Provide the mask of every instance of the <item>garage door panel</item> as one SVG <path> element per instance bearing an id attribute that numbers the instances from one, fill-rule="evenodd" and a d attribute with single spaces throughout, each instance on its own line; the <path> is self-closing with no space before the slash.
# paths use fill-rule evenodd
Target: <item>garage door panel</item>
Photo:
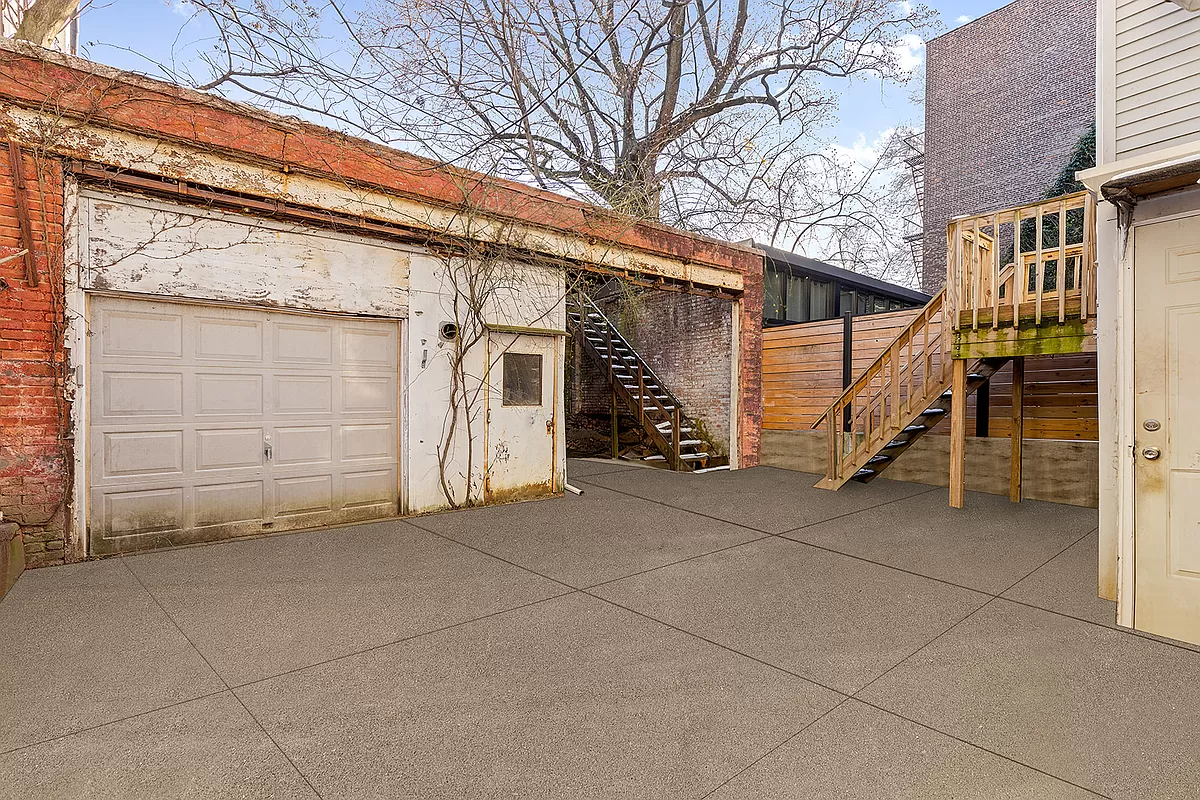
<path id="1" fill-rule="evenodd" d="M 90 549 L 97 554 L 395 515 L 399 504 L 397 457 L 399 331 L 396 323 L 94 296 L 90 300 L 92 329 L 101 331 L 89 344 L 92 394 L 88 448 Z"/>
<path id="2" fill-rule="evenodd" d="M 209 361 L 249 363 L 259 363 L 263 362 L 264 346 L 264 326 L 262 322 L 247 320 L 212 318 L 199 317 L 196 323 L 196 359 L 204 361 Z"/>
<path id="3" fill-rule="evenodd" d="M 160 431 L 121 431 L 100 433 L 101 442 L 100 479 L 176 475 L 182 477 L 184 470 L 184 436 L 181 430 Z"/>
<path id="4" fill-rule="evenodd" d="M 196 486 L 193 492 L 193 504 L 195 511 L 194 525 L 200 527 L 238 523 L 261 522 L 266 517 L 263 481 L 247 481 L 239 483 L 223 483 Z"/>
<path id="5" fill-rule="evenodd" d="M 333 426 L 296 426 L 275 428 L 273 459 L 274 464 L 279 467 L 295 465 L 324 464 L 333 462 Z"/>
<path id="6" fill-rule="evenodd" d="M 172 416 L 181 417 L 184 411 L 183 374 L 179 372 L 138 372 L 106 371 L 101 382 L 101 388 L 94 411 L 102 418 L 143 418 L 149 416 L 167 417 Z"/>
<path id="7" fill-rule="evenodd" d="M 276 377 L 274 383 L 274 403 L 273 412 L 277 415 L 302 414 L 329 414 L 333 412 L 334 381 L 331 376 L 288 375 Z"/>
<path id="8" fill-rule="evenodd" d="M 343 507 L 348 509 L 374 507 L 389 504 L 395 493 L 396 481 L 395 470 L 387 469 L 347 473 L 344 477 Z"/>
<path id="9" fill-rule="evenodd" d="M 396 409 L 396 384 L 392 378 L 383 376 L 345 377 L 342 382 L 343 400 L 342 410 L 347 413 L 360 414 L 383 414 L 394 413 Z"/>
<path id="10" fill-rule="evenodd" d="M 340 427 L 341 451 L 341 460 L 346 461 L 373 459 L 393 459 L 395 455 L 395 445 L 396 431 L 394 426 L 389 424 L 345 424 Z"/>
<path id="11" fill-rule="evenodd" d="M 199 429 L 195 431 L 196 451 L 195 469 L 202 472 L 207 471 L 239 469 L 244 468 L 261 468 L 264 464 L 265 455 L 264 450 L 265 433 L 261 427 L 234 429 Z"/>
<path id="12" fill-rule="evenodd" d="M 195 378 L 196 394 L 196 414 L 201 416 L 212 415 L 262 415 L 264 406 L 263 387 L 263 376 L 259 374 L 197 374 Z"/>
<path id="13" fill-rule="evenodd" d="M 350 328 L 342 331 L 342 354 L 343 364 L 350 365 L 372 367 L 390 371 L 398 361 L 397 338 L 394 331 L 381 331 L 369 329 Z"/>
<path id="14" fill-rule="evenodd" d="M 102 346 L 99 351 L 106 357 L 145 359 L 181 358 L 184 352 L 183 333 L 184 327 L 182 313 L 155 313 L 147 311 L 111 310 L 103 313 L 98 327 L 102 334 Z"/>
<path id="15" fill-rule="evenodd" d="M 309 476 L 292 478 L 279 478 L 275 480 L 276 517 L 310 513 L 329 512 L 334 511 L 334 480 L 331 474 Z"/>
<path id="16" fill-rule="evenodd" d="M 152 533 L 159 534 L 180 531 L 184 528 L 184 490 L 181 486 L 145 490 L 112 491 L 103 494 L 100 500 L 103 509 L 104 531 L 106 538 Z"/>
<path id="17" fill-rule="evenodd" d="M 278 364 L 333 365 L 333 324 L 306 324 L 276 323 L 274 327 L 275 337 L 274 361 Z"/>

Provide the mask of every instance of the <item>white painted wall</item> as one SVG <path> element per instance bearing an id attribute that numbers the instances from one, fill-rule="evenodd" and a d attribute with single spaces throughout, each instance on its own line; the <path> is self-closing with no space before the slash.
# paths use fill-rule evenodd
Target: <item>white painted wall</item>
<path id="1" fill-rule="evenodd" d="M 82 194 L 79 212 L 83 247 L 82 281 L 84 288 L 253 304 L 303 310 L 402 318 L 407 314 L 409 261 L 413 250 L 381 241 L 202 208 L 173 204 L 131 195 L 111 195 L 89 191 Z"/>
<path id="2" fill-rule="evenodd" d="M 439 339 L 440 324 L 456 320 L 463 325 L 464 335 L 470 335 L 468 320 L 454 309 L 454 284 L 449 275 L 452 261 L 431 255 L 414 257 L 411 270 L 406 389 L 408 393 L 408 509 L 412 514 L 433 511 L 450 506 L 441 484 L 438 453 L 449 425 L 448 402 L 454 344 Z M 503 283 L 491 296 L 484 315 L 488 324 L 558 330 L 565 329 L 565 274 L 559 269 L 507 263 Z M 466 414 L 460 415 L 446 470 L 456 504 L 465 501 L 468 470 L 472 496 L 477 501 L 481 497 L 488 454 L 484 438 L 485 424 L 487 349 L 485 335 L 468 353 L 466 364 L 470 379 L 468 390 L 479 398 L 471 406 L 471 453 L 468 449 Z M 559 424 L 558 482 L 561 486 L 565 475 L 565 426 Z M 562 386 L 564 363 L 560 358 L 542 378 Z M 563 419 L 563 393 L 556 394 L 557 419 Z M 492 439 L 502 439 L 505 431 L 493 429 Z M 547 480 L 545 475 L 530 475 L 530 482 Z"/>
<path id="3" fill-rule="evenodd" d="M 1112 92 L 1114 156 L 1122 159 L 1200 139 L 1200 13 L 1191 12 L 1168 0 L 1105 0 L 1113 14 L 1112 38 L 1099 44 L 1112 50 L 1113 80 L 1102 85 L 1101 90 Z"/>
<path id="4" fill-rule="evenodd" d="M 1200 15 L 1167 0 L 1100 0 L 1098 5 L 1097 48 L 1097 167 L 1084 173 L 1093 192 L 1113 174 L 1154 167 L 1156 163 L 1194 157 L 1200 132 Z M 1112 204 L 1101 202 L 1097 215 L 1100 465 L 1099 596 L 1118 601 L 1118 623 L 1133 625 L 1133 514 L 1135 495 L 1131 458 L 1136 437 L 1136 422 L 1133 418 L 1133 295 L 1135 276 L 1135 257 L 1117 223 L 1117 210 Z M 1192 212 L 1200 206 L 1200 196 L 1194 191 L 1138 203 L 1132 225 Z"/>

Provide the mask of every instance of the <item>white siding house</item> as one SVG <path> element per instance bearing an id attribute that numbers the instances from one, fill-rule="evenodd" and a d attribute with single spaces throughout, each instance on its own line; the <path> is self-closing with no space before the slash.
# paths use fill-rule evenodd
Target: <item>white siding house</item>
<path id="1" fill-rule="evenodd" d="M 1106 202 L 1099 205 L 1098 220 L 1101 464 L 1100 595 L 1118 601 L 1118 622 L 1138 629 L 1200 643 L 1200 425 L 1200 382 L 1200 188 L 1200 12 L 1188 10 L 1192 0 L 1102 0 L 1099 7 L 1097 166 L 1079 177 Z"/>

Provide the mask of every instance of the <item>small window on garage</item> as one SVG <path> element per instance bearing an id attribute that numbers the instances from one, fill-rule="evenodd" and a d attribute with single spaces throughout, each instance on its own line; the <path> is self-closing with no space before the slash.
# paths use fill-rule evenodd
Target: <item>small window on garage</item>
<path id="1" fill-rule="evenodd" d="M 502 360 L 503 377 L 502 398 L 502 406 L 538 406 L 542 404 L 542 354 L 504 353 Z"/>

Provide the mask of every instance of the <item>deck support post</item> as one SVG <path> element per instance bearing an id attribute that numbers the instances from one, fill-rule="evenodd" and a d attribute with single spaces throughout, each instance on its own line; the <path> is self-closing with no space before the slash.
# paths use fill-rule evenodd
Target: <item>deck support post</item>
<path id="1" fill-rule="evenodd" d="M 963 508 L 965 503 L 966 432 L 967 360 L 956 358 L 953 362 L 952 385 L 951 426 L 949 485 L 949 505 L 954 508 Z"/>
<path id="2" fill-rule="evenodd" d="M 1022 463 L 1024 374 L 1025 370 L 1024 357 L 1017 357 L 1012 360 L 1011 439 L 1010 486 L 1010 502 L 1019 503 L 1022 499 Z"/>
<path id="3" fill-rule="evenodd" d="M 619 458 L 620 454 L 619 408 L 616 388 L 614 386 L 611 396 L 610 424 L 611 446 L 611 458 L 615 460 Z"/>

